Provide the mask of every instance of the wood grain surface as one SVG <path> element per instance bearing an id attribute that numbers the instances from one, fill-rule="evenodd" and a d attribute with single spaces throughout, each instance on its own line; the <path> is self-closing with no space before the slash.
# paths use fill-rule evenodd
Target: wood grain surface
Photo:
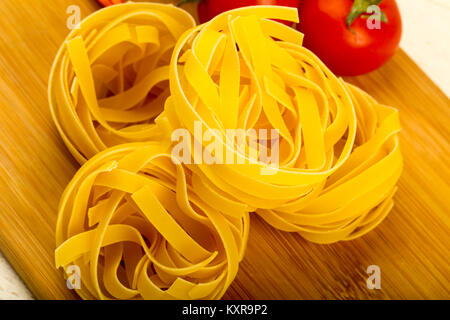
<path id="1" fill-rule="evenodd" d="M 399 108 L 402 122 L 401 145 L 405 163 L 405 167 L 395 199 L 395 207 L 388 217 L 376 230 L 357 240 L 330 245 L 318 245 L 309 243 L 296 234 L 285 233 L 272 229 L 260 219 L 253 217 L 247 254 L 236 279 L 224 298 L 233 299 L 450 299 L 450 186 L 450 145 L 450 101 L 403 52 L 399 51 L 387 65 L 372 74 L 346 80 L 358 85 L 382 102 Z M 54 233 L 59 196 L 79 166 L 64 147 L 52 122 L 47 101 L 47 84 L 50 67 L 58 47 L 68 32 L 66 25 L 68 5 L 79 4 L 83 17 L 99 7 L 92 0 L 2 0 L 0 8 L 0 249 L 38 299 L 63 299 L 76 297 L 66 286 L 61 273 L 54 268 Z M 366 285 L 366 267 L 377 264 L 381 269 L 381 290 L 369 290 Z"/>

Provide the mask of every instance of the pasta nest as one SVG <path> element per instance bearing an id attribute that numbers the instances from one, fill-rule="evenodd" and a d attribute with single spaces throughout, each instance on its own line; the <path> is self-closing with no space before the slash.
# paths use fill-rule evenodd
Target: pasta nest
<path id="1" fill-rule="evenodd" d="M 366 93 L 337 77 L 311 52 L 302 46 L 303 34 L 272 19 L 298 22 L 297 10 L 291 8 L 260 6 L 237 9 L 222 14 L 197 27 L 189 14 L 175 7 L 157 4 L 129 3 L 104 9 L 87 18 L 66 40 L 55 61 L 50 80 L 49 93 L 52 114 L 61 136 L 74 157 L 83 165 L 69 184 L 61 199 L 57 223 L 55 260 L 57 267 L 79 266 L 83 286 L 76 291 L 85 299 L 218 299 L 223 295 L 235 277 L 247 243 L 250 212 L 254 212 L 275 228 L 298 233 L 307 240 L 318 243 L 330 243 L 357 238 L 375 228 L 386 216 L 393 205 L 393 197 L 403 164 L 399 144 L 400 123 L 397 110 L 379 103 Z M 245 133 L 242 139 L 229 138 L 229 131 Z M 199 127 L 201 133 L 208 132 L 210 137 L 198 136 Z"/>
<path id="2" fill-rule="evenodd" d="M 297 11 L 288 8 L 258 6 L 229 11 L 185 33 L 177 43 L 170 66 L 170 86 L 171 92 L 162 115 L 171 125 L 171 129 L 184 128 L 202 144 L 202 149 L 187 149 L 201 178 L 208 181 L 217 193 L 256 208 L 256 212 L 274 227 L 286 231 L 297 232 L 310 241 L 321 243 L 329 243 L 357 237 L 369 231 L 379 224 L 392 207 L 392 197 L 402 169 L 402 157 L 398 146 L 399 118 L 395 109 L 379 104 L 367 94 L 338 78 L 311 52 L 302 46 L 303 35 L 295 30 L 272 20 L 276 19 L 298 22 Z M 231 153 L 233 161 L 213 164 L 198 161 L 206 152 L 215 155 Z M 227 139 L 229 128 L 253 133 L 238 143 L 235 139 Z M 276 147 L 279 155 L 276 165 L 260 157 L 271 152 Z M 278 135 L 255 136 L 254 131 L 262 130 L 275 131 Z M 207 140 L 195 136 L 200 127 L 202 132 L 212 132 Z"/>
<path id="3" fill-rule="evenodd" d="M 194 19 L 185 11 L 174 6 L 148 3 L 130 3 L 97 11 L 85 19 L 67 37 L 56 56 L 49 80 L 49 99 L 52 115 L 60 134 L 69 150 L 80 164 L 106 148 L 123 143 L 156 140 L 161 136 L 160 132 L 155 123 L 155 119 L 163 109 L 165 100 L 169 95 L 169 63 L 174 45 L 183 32 L 195 25 Z"/>
<path id="4" fill-rule="evenodd" d="M 126 144 L 108 149 L 89 160 L 77 173 L 67 187 L 61 199 L 56 232 L 57 246 L 55 257 L 57 267 L 77 266 L 82 284 L 76 289 L 80 296 L 85 299 L 220 299 L 235 277 L 244 254 L 249 230 L 248 207 L 221 198 L 214 204 L 203 199 L 202 193 L 205 186 L 194 173 L 181 164 L 173 162 L 167 148 L 156 142 Z"/>

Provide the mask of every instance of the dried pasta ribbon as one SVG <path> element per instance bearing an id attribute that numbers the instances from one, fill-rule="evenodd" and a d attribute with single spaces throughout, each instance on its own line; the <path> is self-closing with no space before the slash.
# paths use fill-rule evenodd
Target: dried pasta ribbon
<path id="1" fill-rule="evenodd" d="M 61 136 L 70 151 L 80 164 L 106 148 L 123 143 L 155 140 L 159 139 L 162 133 L 155 124 L 155 119 L 163 109 L 165 100 L 169 95 L 169 63 L 174 45 L 183 32 L 195 25 L 195 21 L 186 11 L 171 5 L 147 3 L 130 3 L 106 8 L 94 13 L 81 22 L 80 26 L 71 32 L 61 47 L 54 62 L 49 81 L 49 99 L 52 115 Z"/>
<path id="2" fill-rule="evenodd" d="M 398 114 L 396 109 L 378 104 L 374 99 L 358 88 L 349 84 L 345 84 L 351 94 L 358 120 L 356 140 L 349 158 L 345 163 L 317 188 L 306 196 L 293 201 L 273 210 L 267 209 L 258 209 L 257 213 L 271 225 L 284 231 L 297 232 L 307 240 L 318 243 L 331 243 L 343 240 L 352 240 L 363 235 L 372 230 L 385 218 L 393 206 L 393 197 L 397 189 L 396 184 L 400 176 L 403 165 L 399 144 L 398 133 L 400 129 Z"/>
<path id="3" fill-rule="evenodd" d="M 400 128 L 396 109 L 379 105 L 369 95 L 337 78 L 312 52 L 301 46 L 303 34 L 269 19 L 276 19 L 297 22 L 297 10 L 288 8 L 257 6 L 229 11 L 185 33 L 177 43 L 170 66 L 171 97 L 167 101 L 163 115 L 173 128 L 186 128 L 195 137 L 195 123 L 201 123 L 203 131 L 211 130 L 225 152 L 232 150 L 235 161 L 230 164 L 211 165 L 200 163 L 195 164 L 196 173 L 220 194 L 258 209 L 257 213 L 273 226 L 279 229 L 298 232 L 310 241 L 325 243 L 354 238 L 365 233 L 377 225 L 392 207 L 392 197 L 402 166 L 397 134 Z M 247 138 L 243 147 L 224 139 L 227 129 L 276 129 L 279 133 L 279 163 L 276 167 L 256 157 Z M 270 151 L 271 141 L 270 135 L 265 142 Z M 205 149 L 210 142 L 201 141 Z"/>
<path id="4" fill-rule="evenodd" d="M 57 224 L 55 262 L 57 267 L 80 267 L 82 286 L 77 292 L 84 299 L 220 299 L 235 277 L 246 248 L 249 226 L 249 212 L 254 211 L 276 229 L 298 233 L 310 242 L 325 243 L 354 239 L 372 230 L 384 219 L 392 207 L 396 184 L 402 170 L 402 162 L 398 134 L 400 127 L 397 109 L 379 104 L 366 93 L 336 77 L 315 55 L 302 46 L 302 34 L 271 19 L 298 22 L 296 9 L 267 6 L 248 7 L 227 12 L 196 28 L 191 17 L 176 7 L 154 4 L 126 4 L 111 7 L 94 14 L 69 36 L 57 57 L 51 78 L 49 91 L 53 117 L 65 142 L 80 164 L 88 159 L 68 185 L 61 199 Z M 216 164 L 197 163 L 185 164 L 174 161 L 169 136 L 174 129 L 183 128 L 196 137 L 196 123 L 214 135 L 222 154 L 232 153 L 234 163 Z M 278 131 L 279 137 L 257 137 L 257 149 L 249 138 L 239 142 L 226 140 L 228 129 Z M 273 141 L 279 145 L 279 159 L 276 165 L 260 158 L 262 154 L 275 152 Z M 189 156 L 195 160 L 211 142 L 200 139 L 203 149 Z"/>
<path id="5" fill-rule="evenodd" d="M 143 143 L 122 144 L 102 152 L 85 163 L 70 182 L 61 199 L 56 231 L 57 247 L 55 254 L 56 266 L 66 268 L 74 264 L 80 268 L 82 285 L 78 292 L 83 299 L 220 299 L 234 279 L 246 248 L 249 226 L 248 207 L 225 198 L 213 203 L 208 201 L 213 196 L 204 192 L 205 187 L 195 174 L 180 163 L 174 164 L 166 148 L 159 143 Z"/>

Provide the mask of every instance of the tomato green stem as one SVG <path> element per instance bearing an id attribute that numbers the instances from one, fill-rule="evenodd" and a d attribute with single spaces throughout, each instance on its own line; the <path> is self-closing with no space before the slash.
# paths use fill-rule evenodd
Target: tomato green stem
<path id="1" fill-rule="evenodd" d="M 177 6 L 179 6 L 179 7 L 185 4 L 194 2 L 198 2 L 198 3 L 202 1 L 203 0 L 180 0 L 182 1 L 178 2 Z"/>
<path id="2" fill-rule="evenodd" d="M 358 17 L 367 12 L 368 7 L 374 5 L 378 5 L 383 0 L 355 0 L 351 9 L 346 19 L 346 23 L 348 28 L 351 30 L 351 25 Z M 383 11 L 381 14 L 380 18 L 382 22 L 387 23 L 387 18 Z"/>

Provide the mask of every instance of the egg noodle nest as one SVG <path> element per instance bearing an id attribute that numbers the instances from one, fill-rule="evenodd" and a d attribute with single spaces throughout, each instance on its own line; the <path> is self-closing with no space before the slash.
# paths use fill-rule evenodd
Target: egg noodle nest
<path id="1" fill-rule="evenodd" d="M 144 3 L 128 3 L 103 9 L 86 18 L 66 39 L 58 52 L 50 77 L 49 98 L 52 115 L 61 137 L 81 167 L 67 187 L 60 202 L 56 232 L 55 266 L 63 267 L 69 277 L 68 267 L 77 266 L 82 276 L 77 292 L 83 299 L 220 299 L 234 279 L 244 255 L 248 236 L 250 215 L 258 215 L 276 229 L 300 234 L 306 240 L 323 244 L 355 239 L 374 229 L 391 210 L 397 181 L 402 171 L 402 158 L 399 148 L 399 117 L 396 109 L 379 104 L 365 92 L 335 76 L 312 52 L 302 46 L 303 34 L 274 20 L 298 21 L 297 10 L 283 7 L 259 6 L 227 11 L 199 27 L 186 11 L 171 5 Z M 216 142 L 214 154 L 230 152 L 234 160 L 230 163 L 179 162 L 174 160 L 171 134 L 179 128 L 195 137 L 196 125 L 204 131 L 212 131 Z M 277 130 L 278 159 L 277 166 L 259 159 L 260 152 L 247 137 L 238 149 L 235 141 L 224 139 L 227 129 L 260 130 Z M 272 152 L 273 136 L 256 142 Z M 201 140 L 201 150 L 209 150 L 209 142 Z M 200 155 L 195 150 L 189 159 Z"/>

